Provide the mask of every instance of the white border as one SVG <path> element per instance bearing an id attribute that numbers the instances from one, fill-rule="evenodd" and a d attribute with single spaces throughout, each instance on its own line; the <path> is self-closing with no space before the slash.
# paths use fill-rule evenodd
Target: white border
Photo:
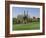
<path id="1" fill-rule="evenodd" d="M 14 4 L 10 4 L 10 34 L 17 34 L 28 33 L 37 33 L 42 32 L 42 6 L 30 5 L 22 5 Z M 35 8 L 40 8 L 40 30 L 30 30 L 18 31 L 12 31 L 12 7 L 24 7 Z"/>

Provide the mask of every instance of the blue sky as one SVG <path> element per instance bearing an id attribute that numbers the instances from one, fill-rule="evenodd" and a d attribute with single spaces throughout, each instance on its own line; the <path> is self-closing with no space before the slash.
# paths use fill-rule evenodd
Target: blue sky
<path id="1" fill-rule="evenodd" d="M 31 17 L 35 16 L 36 17 L 40 17 L 40 8 L 34 8 L 22 7 L 13 7 L 12 10 L 12 17 L 16 17 L 20 14 L 24 15 L 22 14 L 24 14 L 24 9 L 26 14 L 28 10 L 28 15 Z"/>

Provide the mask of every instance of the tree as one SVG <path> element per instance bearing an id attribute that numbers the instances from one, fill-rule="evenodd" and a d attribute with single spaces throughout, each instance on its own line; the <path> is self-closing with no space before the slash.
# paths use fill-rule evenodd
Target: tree
<path id="1" fill-rule="evenodd" d="M 13 18 L 13 24 L 16 24 L 17 20 L 16 18 Z"/>
<path id="2" fill-rule="evenodd" d="M 40 20 L 40 18 L 37 18 L 38 23 Z"/>

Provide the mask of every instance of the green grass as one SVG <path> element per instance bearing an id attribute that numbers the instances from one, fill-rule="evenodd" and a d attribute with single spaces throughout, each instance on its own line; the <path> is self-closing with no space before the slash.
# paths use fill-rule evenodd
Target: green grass
<path id="1" fill-rule="evenodd" d="M 29 24 L 14 24 L 13 26 L 13 30 L 36 30 L 40 29 L 40 22 L 33 22 Z"/>

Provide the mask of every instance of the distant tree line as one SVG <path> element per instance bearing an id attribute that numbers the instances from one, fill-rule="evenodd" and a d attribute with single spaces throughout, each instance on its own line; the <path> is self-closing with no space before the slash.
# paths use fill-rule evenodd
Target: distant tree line
<path id="1" fill-rule="evenodd" d="M 37 17 L 30 18 L 26 16 L 25 17 L 18 15 L 18 17 L 17 18 L 13 18 L 13 24 L 24 24 L 34 22 L 39 22 L 40 20 L 40 18 L 35 18 Z"/>

